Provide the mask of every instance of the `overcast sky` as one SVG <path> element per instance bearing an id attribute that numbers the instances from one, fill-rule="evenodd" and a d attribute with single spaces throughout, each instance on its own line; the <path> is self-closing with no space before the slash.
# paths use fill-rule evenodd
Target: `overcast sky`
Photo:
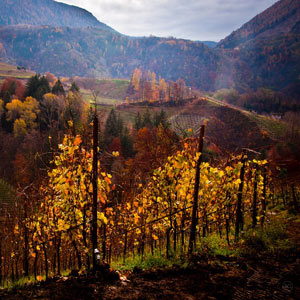
<path id="1" fill-rule="evenodd" d="M 121 33 L 133 36 L 146 36 L 153 35 L 163 37 L 173 36 L 178 38 L 182 38 L 196 40 L 207 40 L 218 41 L 237 29 L 246 22 L 276 2 L 278 0 L 58 0 L 61 2 L 78 6 L 84 8 L 92 13 L 97 19 L 113 28 Z"/>

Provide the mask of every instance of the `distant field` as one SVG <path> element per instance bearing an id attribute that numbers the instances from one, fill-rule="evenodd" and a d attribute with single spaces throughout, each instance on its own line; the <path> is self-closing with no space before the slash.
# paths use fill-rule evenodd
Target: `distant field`
<path id="1" fill-rule="evenodd" d="M 4 81 L 6 77 L 13 77 L 22 80 L 28 79 L 29 78 L 35 74 L 36 73 L 30 70 L 19 70 L 18 71 L 17 66 L 13 66 L 5 63 L 0 62 L 0 84 Z"/>
<path id="2" fill-rule="evenodd" d="M 104 97 L 100 95 L 101 96 L 97 96 L 97 103 L 100 104 L 105 104 L 115 106 L 113 105 L 119 104 L 123 102 L 122 100 L 110 98 L 108 97 Z M 92 92 L 88 90 L 82 89 L 80 89 L 81 94 L 84 100 L 85 100 L 88 102 L 93 102 L 94 100 L 94 98 Z"/>
<path id="3" fill-rule="evenodd" d="M 96 91 L 100 94 L 97 98 L 97 102 L 100 104 L 110 105 L 114 106 L 123 102 L 129 82 L 129 80 L 123 79 L 103 79 L 85 78 L 81 78 L 77 77 L 75 81 L 79 85 L 81 93 L 84 99 L 90 103 L 93 99 L 93 95 L 92 91 Z M 17 66 L 13 66 L 2 62 L 0 62 L 0 86 L 6 78 L 9 77 L 13 77 L 22 80 L 26 80 L 37 73 L 33 71 L 29 70 L 18 70 Z M 67 87 L 71 87 L 71 78 L 70 82 L 66 82 Z"/>
<path id="4" fill-rule="evenodd" d="M 142 115 L 149 109 L 151 116 L 163 109 L 166 113 L 171 127 L 178 135 L 183 136 L 187 135 L 188 129 L 192 129 L 192 135 L 197 136 L 200 127 L 204 122 L 207 124 L 206 135 L 207 144 L 220 153 L 228 151 L 233 152 L 238 151 L 244 147 L 259 151 L 262 149 L 268 149 L 277 142 L 274 138 L 278 131 L 274 130 L 274 135 L 270 134 L 272 128 L 280 127 L 275 119 L 274 124 L 267 120 L 266 124 L 270 126 L 262 126 L 263 116 L 257 116 L 251 113 L 246 113 L 241 110 L 209 101 L 197 101 L 181 106 L 171 107 L 167 106 L 155 107 L 151 107 L 134 105 L 116 107 L 116 111 L 120 114 L 126 125 L 134 123 L 135 118 L 138 113 Z M 106 107 L 106 113 L 110 109 Z M 267 135 L 263 132 L 267 131 Z"/>
<path id="5" fill-rule="evenodd" d="M 73 79 L 80 88 L 82 93 L 87 101 L 93 98 L 92 95 L 93 92 L 96 92 L 104 103 L 109 103 L 116 104 L 125 101 L 127 88 L 128 88 L 129 80 L 123 79 L 107 79 L 85 78 L 76 77 Z"/>

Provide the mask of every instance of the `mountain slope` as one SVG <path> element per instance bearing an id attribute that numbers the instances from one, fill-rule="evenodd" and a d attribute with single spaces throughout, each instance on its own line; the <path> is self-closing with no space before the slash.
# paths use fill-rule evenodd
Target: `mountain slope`
<path id="1" fill-rule="evenodd" d="M 0 60 L 11 64 L 24 66 L 42 73 L 49 71 L 59 76 L 75 76 L 129 78 L 135 68 L 151 71 L 168 80 L 184 79 L 188 85 L 204 90 L 214 90 L 222 88 L 234 88 L 241 92 L 246 92 L 250 89 L 265 87 L 287 92 L 300 100 L 300 0 L 281 0 L 268 9 L 257 16 L 219 43 L 216 48 L 207 47 L 204 43 L 180 39 L 151 37 L 133 38 L 119 33 L 99 22 L 89 13 L 81 9 L 55 2 L 51 0 L 40 1 L 36 0 L 2 0 L 0 7 L 3 12 L 0 17 L 2 24 L 26 23 L 26 24 L 0 26 Z"/>
<path id="2" fill-rule="evenodd" d="M 283 90 L 290 95 L 295 86 L 299 87 L 294 91 L 292 96 L 298 98 L 300 96 L 299 92 L 300 80 L 299 76 L 300 68 L 300 34 L 289 33 L 285 35 L 278 35 L 265 38 L 259 38 L 251 40 L 239 47 L 238 53 L 235 51 L 228 52 L 227 55 L 232 57 L 232 67 L 236 70 L 231 73 L 235 75 L 232 78 L 237 88 L 245 91 L 250 88 L 257 89 L 261 87 L 267 87 L 276 90 Z"/>
<path id="3" fill-rule="evenodd" d="M 170 80 L 176 80 L 181 77 L 191 86 L 196 86 L 205 90 L 214 89 L 215 79 L 222 83 L 223 78 L 218 78 L 217 73 L 222 67 L 223 60 L 217 52 L 201 43 L 184 40 L 170 39 L 152 37 L 146 38 L 133 38 L 106 30 L 95 28 L 75 28 L 40 26 L 17 25 L 0 27 L 0 55 L 1 59 L 10 63 L 24 66 L 40 72 L 48 71 L 60 76 L 76 76 L 129 78 L 135 68 L 154 71 L 157 75 Z"/>
<path id="4" fill-rule="evenodd" d="M 227 48 L 234 48 L 252 39 L 259 38 L 263 38 L 268 37 L 274 35 L 282 35 L 287 33 L 291 31 L 291 30 L 300 19 L 300 0 L 280 0 L 272 6 L 261 13 L 245 24 L 239 29 L 235 31 L 227 37 L 219 42 L 218 47 Z"/>
<path id="5" fill-rule="evenodd" d="M 294 98 L 300 100 L 300 80 L 299 76 L 300 68 L 300 0 L 281 0 L 245 24 L 239 29 L 218 43 L 217 49 L 222 49 L 223 54 L 228 57 L 231 62 L 229 66 L 231 70 L 233 87 L 242 92 L 246 92 L 250 89 L 258 89 L 261 87 L 265 87 L 275 90 L 282 91 Z"/>
<path id="6" fill-rule="evenodd" d="M 100 22 L 89 12 L 78 7 L 69 5 L 51 0 L 42 0 L 44 1 L 36 0 L 0 0 L 0 25 L 15 25 L 19 24 L 38 25 L 65 26 L 74 28 L 85 27 L 94 27 L 112 30 L 110 27 Z"/>

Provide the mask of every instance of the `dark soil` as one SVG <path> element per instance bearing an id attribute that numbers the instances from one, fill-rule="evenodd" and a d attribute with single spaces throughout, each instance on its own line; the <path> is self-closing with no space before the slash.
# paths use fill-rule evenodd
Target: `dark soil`
<path id="1" fill-rule="evenodd" d="M 129 274 L 120 274 L 106 269 L 104 274 L 98 273 L 97 277 L 89 275 L 79 276 L 75 273 L 68 277 L 58 277 L 45 282 L 13 290 L 0 290 L 0 300 L 15 300 L 19 299 L 26 300 L 37 299 L 44 300 L 48 299 L 59 300 L 86 300 L 90 299 L 117 300 L 123 299 L 132 300 L 180 300 L 187 299 L 191 300 L 202 299 L 234 299 L 241 300 L 254 299 L 279 300 L 300 299 L 300 247 L 273 255 L 257 251 L 255 255 L 242 258 L 231 258 L 220 256 L 208 261 L 202 257 L 193 256 L 189 267 L 185 268 L 174 266 L 170 268 L 143 271 L 136 268 Z M 292 238 L 299 246 L 299 238 L 300 234 L 299 223 L 291 224 L 289 232 Z"/>
<path id="2" fill-rule="evenodd" d="M 299 299 L 300 291 L 300 265 L 299 252 L 296 251 L 287 255 L 238 259 L 230 259 L 220 256 L 215 260 L 208 263 L 195 258 L 191 267 L 184 268 L 176 267 L 147 271 L 136 270 L 127 277 L 123 275 L 118 280 L 115 274 L 106 280 L 89 276 L 75 276 L 54 278 L 49 281 L 16 290 L 0 291 L 0 299 L 11 300 L 22 299 L 26 300 L 37 299 L 44 300 L 48 299 L 59 300 L 76 300 L 99 299 L 111 300 L 128 299 L 132 300 L 169 299 L 175 300 L 190 299 L 274 299 Z"/>

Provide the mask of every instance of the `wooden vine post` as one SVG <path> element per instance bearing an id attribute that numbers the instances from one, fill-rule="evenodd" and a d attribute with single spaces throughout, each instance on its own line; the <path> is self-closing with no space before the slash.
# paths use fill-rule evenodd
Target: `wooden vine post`
<path id="1" fill-rule="evenodd" d="M 93 121 L 93 152 L 92 173 L 92 178 L 93 194 L 92 215 L 92 237 L 93 259 L 93 272 L 97 271 L 96 270 L 97 263 L 97 259 L 95 250 L 97 249 L 97 196 L 98 198 L 97 192 L 98 166 L 98 154 L 97 156 L 98 150 L 97 148 L 98 144 L 98 121 L 97 112 L 95 109 L 95 113 Z"/>
<path id="2" fill-rule="evenodd" d="M 242 161 L 242 165 L 240 175 L 240 182 L 239 186 L 237 204 L 236 215 L 235 234 L 235 240 L 237 241 L 239 237 L 239 233 L 242 222 L 243 215 L 242 214 L 242 198 L 244 183 L 245 172 L 245 168 L 246 156 L 245 151 L 243 148 Z"/>
<path id="3" fill-rule="evenodd" d="M 190 235 L 189 246 L 189 254 L 192 254 L 193 250 L 195 246 L 196 234 L 197 219 L 198 203 L 199 186 L 200 182 L 200 168 L 202 160 L 202 156 L 204 140 L 205 129 L 205 125 L 202 125 L 200 129 L 199 142 L 198 147 L 198 151 L 200 155 L 197 161 L 196 167 L 195 184 L 194 186 L 193 203 L 192 218 Z"/>
<path id="4" fill-rule="evenodd" d="M 263 171 L 263 187 L 262 204 L 262 210 L 261 225 L 263 228 L 266 212 L 266 195 L 267 179 L 267 168 L 268 167 L 264 166 Z"/>
<path id="5" fill-rule="evenodd" d="M 254 184 L 253 200 L 252 211 L 252 228 L 255 228 L 257 224 L 257 190 L 258 182 L 257 184 L 258 177 L 257 170 L 255 167 Z"/>

